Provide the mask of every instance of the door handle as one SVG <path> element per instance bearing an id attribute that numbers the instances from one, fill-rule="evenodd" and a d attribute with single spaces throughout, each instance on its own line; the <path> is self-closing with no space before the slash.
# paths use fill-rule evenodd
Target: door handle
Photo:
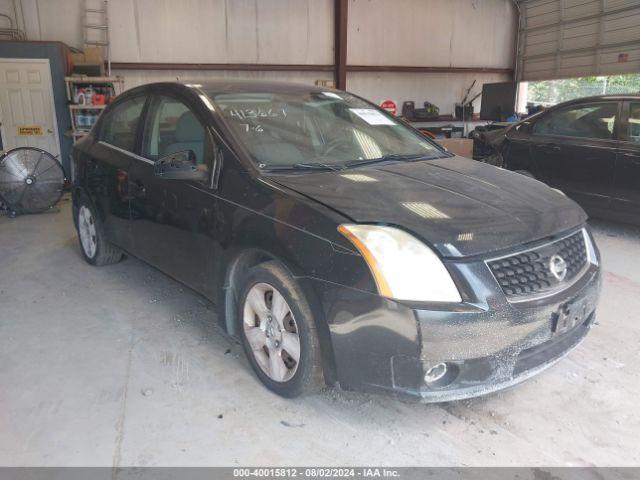
<path id="1" fill-rule="evenodd" d="M 132 185 L 133 186 L 133 190 L 132 194 L 134 197 L 141 198 L 145 197 L 146 193 L 146 189 L 143 183 L 139 180 L 135 180 Z"/>
<path id="2" fill-rule="evenodd" d="M 634 165 L 640 165 L 640 155 L 637 154 L 625 153 L 621 155 L 628 159 Z"/>
<path id="3" fill-rule="evenodd" d="M 559 146 L 550 144 L 535 144 L 534 146 L 538 148 L 543 148 L 552 150 L 556 151 L 560 151 L 562 149 Z"/>

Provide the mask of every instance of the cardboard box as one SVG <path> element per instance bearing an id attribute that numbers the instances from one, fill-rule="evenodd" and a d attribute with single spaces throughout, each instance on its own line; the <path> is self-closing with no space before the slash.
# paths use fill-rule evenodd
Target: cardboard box
<path id="1" fill-rule="evenodd" d="M 85 58 L 84 53 L 71 53 L 69 54 L 72 64 L 80 64 L 84 63 Z"/>
<path id="2" fill-rule="evenodd" d="M 443 138 L 439 138 L 434 140 L 452 153 L 468 158 L 472 158 L 473 150 L 473 140 L 465 138 L 453 138 L 449 139 Z"/>
<path id="3" fill-rule="evenodd" d="M 86 47 L 83 53 L 70 53 L 71 60 L 74 65 L 87 64 L 91 65 L 104 64 L 104 59 L 103 54 L 102 47 L 97 46 L 95 47 Z"/>
<path id="4" fill-rule="evenodd" d="M 94 76 L 104 76 L 104 60 L 102 47 L 98 46 L 94 47 L 86 47 L 83 53 L 71 53 L 70 57 L 72 65 L 72 73 Z"/>
<path id="5" fill-rule="evenodd" d="M 92 47 L 86 47 L 84 50 L 84 55 L 85 61 L 80 63 L 91 64 L 103 64 L 104 62 L 103 52 L 103 48 L 99 46 Z"/>

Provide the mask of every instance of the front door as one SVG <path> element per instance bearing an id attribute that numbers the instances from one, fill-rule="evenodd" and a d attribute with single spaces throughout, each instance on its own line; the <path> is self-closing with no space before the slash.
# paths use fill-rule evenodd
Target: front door
<path id="1" fill-rule="evenodd" d="M 97 209 L 103 214 L 103 227 L 108 240 L 127 251 L 131 248 L 130 215 L 130 200 L 132 192 L 129 187 L 127 174 L 132 162 L 136 161 L 136 140 L 144 107 L 147 100 L 147 94 L 140 94 L 133 97 L 122 97 L 106 111 L 100 122 L 99 131 L 91 134 L 99 133 L 98 142 L 94 142 L 88 153 L 79 148 L 75 150 L 75 154 L 85 157 L 86 185 Z"/>
<path id="2" fill-rule="evenodd" d="M 17 59 L 0 59 L 0 134 L 2 138 L 2 149 L 7 150 L 23 146 L 36 147 L 48 152 L 58 159 L 60 152 L 49 60 L 45 59 L 40 60 L 32 59 L 27 60 Z"/>
<path id="3" fill-rule="evenodd" d="M 211 233 L 213 228 L 215 199 L 210 195 L 209 181 L 201 182 L 186 180 L 168 180 L 154 175 L 154 162 L 164 156 L 181 151 L 192 150 L 195 154 L 199 168 L 210 172 L 214 153 L 209 133 L 192 108 L 174 97 L 159 95 L 152 100 L 144 131 L 141 152 L 143 158 L 132 161 L 129 174 L 132 195 L 131 208 L 134 253 L 159 269 L 205 295 L 209 293 L 211 274 L 212 250 Z"/>
<path id="4" fill-rule="evenodd" d="M 609 211 L 610 202 L 613 192 L 617 142 L 616 135 L 616 120 L 618 116 L 619 102 L 612 101 L 575 105 L 550 112 L 534 124 L 531 139 L 531 152 L 542 181 L 572 197 L 588 211 L 599 212 Z"/>
<path id="5" fill-rule="evenodd" d="M 619 219 L 640 225 L 640 101 L 625 102 L 623 121 L 621 125 L 620 142 L 616 163 L 614 202 L 614 207 L 613 211 Z"/>

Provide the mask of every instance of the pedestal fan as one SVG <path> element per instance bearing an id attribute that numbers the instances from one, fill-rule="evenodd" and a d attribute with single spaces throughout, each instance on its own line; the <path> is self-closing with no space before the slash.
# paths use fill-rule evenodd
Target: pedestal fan
<path id="1" fill-rule="evenodd" d="M 64 172 L 59 162 L 48 152 L 36 148 L 26 147 L 20 147 L 11 150 L 0 156 L 0 204 L 4 203 L 11 217 L 18 214 L 42 212 L 54 206 L 60 199 L 62 195 L 65 181 Z"/>

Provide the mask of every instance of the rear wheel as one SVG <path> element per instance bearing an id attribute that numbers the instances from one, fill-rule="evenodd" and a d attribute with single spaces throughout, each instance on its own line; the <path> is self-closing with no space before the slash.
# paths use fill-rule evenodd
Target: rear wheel
<path id="1" fill-rule="evenodd" d="M 267 388 L 282 396 L 290 398 L 315 391 L 322 386 L 322 375 L 320 359 L 320 348 L 311 311 L 303 292 L 284 267 L 276 262 L 267 262 L 250 269 L 244 279 L 239 312 L 239 329 L 245 351 L 253 370 Z"/>
<path id="2" fill-rule="evenodd" d="M 81 250 L 86 261 L 91 264 L 98 266 L 111 264 L 119 262 L 123 256 L 122 251 L 107 241 L 104 234 L 101 224 L 93 208 L 85 198 L 81 198 L 77 210 L 76 223 Z"/>

